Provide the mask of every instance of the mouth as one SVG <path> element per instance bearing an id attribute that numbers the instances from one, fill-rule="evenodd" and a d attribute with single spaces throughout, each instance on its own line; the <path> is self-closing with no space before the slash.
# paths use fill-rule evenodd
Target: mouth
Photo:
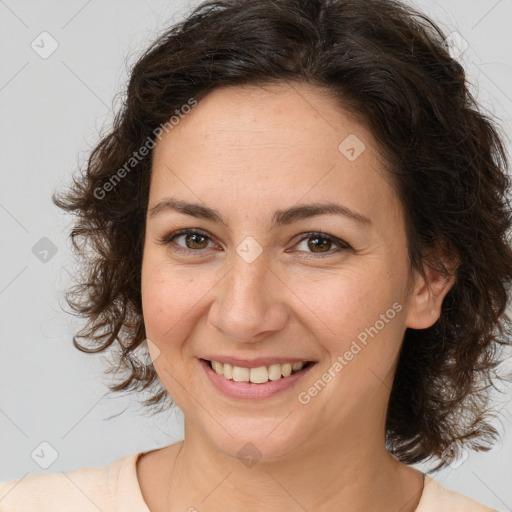
<path id="1" fill-rule="evenodd" d="M 263 385 L 272 382 L 285 380 L 298 374 L 302 374 L 316 364 L 316 361 L 303 361 L 291 362 L 279 364 L 279 363 L 249 368 L 205 359 L 200 359 L 202 363 L 206 366 L 219 377 L 226 381 L 251 385 Z"/>

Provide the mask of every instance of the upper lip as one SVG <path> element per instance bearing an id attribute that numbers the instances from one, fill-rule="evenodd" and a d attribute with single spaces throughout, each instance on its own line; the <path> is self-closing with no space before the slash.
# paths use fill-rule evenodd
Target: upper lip
<path id="1" fill-rule="evenodd" d="M 254 368 L 276 364 L 280 364 L 300 362 L 317 362 L 313 360 L 305 358 L 283 357 L 260 357 L 252 359 L 246 359 L 228 356 L 217 356 L 213 355 L 211 356 L 204 356 L 202 359 L 230 364 L 234 366 L 250 368 Z"/>

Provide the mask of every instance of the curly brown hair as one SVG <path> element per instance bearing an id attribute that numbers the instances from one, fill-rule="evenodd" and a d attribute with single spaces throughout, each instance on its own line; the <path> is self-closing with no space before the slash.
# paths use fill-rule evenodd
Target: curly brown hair
<path id="1" fill-rule="evenodd" d="M 86 166 L 63 196 L 53 195 L 54 204 L 78 217 L 70 234 L 76 252 L 83 262 L 82 275 L 66 296 L 68 304 L 88 321 L 72 341 L 83 352 L 99 352 L 120 347 L 116 370 L 123 369 L 123 380 L 109 387 L 112 391 L 157 389 L 143 404 L 152 410 L 173 404 L 151 364 L 141 364 L 134 352 L 146 339 L 141 300 L 141 269 L 152 155 L 125 166 L 144 145 L 154 144 L 159 128 L 193 98 L 198 101 L 215 88 L 230 85 L 285 83 L 308 84 L 322 89 L 369 128 L 377 141 L 406 220 L 406 232 L 411 269 L 418 269 L 425 277 L 424 264 L 450 274 L 438 256 L 441 249 L 457 256 L 456 281 L 444 300 L 439 320 L 427 330 L 406 329 L 387 412 L 386 435 L 388 450 L 408 465 L 433 457 L 441 458 L 435 472 L 458 456 L 457 447 L 467 443 L 475 450 L 488 450 L 499 434 L 488 420 L 492 413 L 490 393 L 500 375 L 495 371 L 505 346 L 510 344 L 510 324 L 506 312 L 509 284 L 512 277 L 512 250 L 507 236 L 511 224 L 506 153 L 495 120 L 481 111 L 470 92 L 463 67 L 450 56 L 443 31 L 426 16 L 395 0 L 225 0 L 204 2 L 185 19 L 169 28 L 146 50 L 132 69 L 125 101 L 115 117 L 112 128 L 91 153 Z"/>

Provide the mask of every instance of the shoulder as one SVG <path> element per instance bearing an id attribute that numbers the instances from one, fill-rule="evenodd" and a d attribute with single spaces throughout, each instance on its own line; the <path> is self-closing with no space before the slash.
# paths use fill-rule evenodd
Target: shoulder
<path id="1" fill-rule="evenodd" d="M 455 491 L 449 490 L 427 475 L 425 475 L 425 479 L 424 490 L 419 505 L 415 512 L 499 512 L 489 507 Z"/>
<path id="2" fill-rule="evenodd" d="M 69 510 L 79 510 L 83 512 L 93 512 L 115 510 L 115 498 L 112 494 L 112 489 L 116 487 L 124 468 L 128 468 L 138 454 L 134 454 L 127 457 L 120 458 L 105 466 L 89 467 L 68 472 L 34 475 L 8 481 L 0 482 L 0 512 L 18 512 L 22 510 L 36 510 L 40 512 L 69 512 Z"/>

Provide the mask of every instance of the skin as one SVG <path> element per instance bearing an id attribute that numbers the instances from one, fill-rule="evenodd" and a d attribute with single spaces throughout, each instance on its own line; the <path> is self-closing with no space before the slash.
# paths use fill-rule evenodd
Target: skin
<path id="1" fill-rule="evenodd" d="M 233 86 L 217 89 L 204 98 L 154 147 L 149 209 L 170 196 L 217 209 L 227 225 L 169 210 L 147 218 L 142 274 L 142 298 L 147 337 L 155 345 L 151 353 L 160 380 L 185 416 L 185 440 L 143 455 L 136 466 L 142 494 L 152 512 L 173 510 L 222 511 L 339 511 L 342 503 L 350 511 L 412 512 L 420 500 L 424 475 L 391 456 L 385 449 L 385 417 L 399 350 L 406 328 L 426 329 L 438 319 L 442 302 L 453 283 L 428 268 L 426 280 L 417 272 L 410 273 L 403 214 L 371 133 L 321 91 L 305 85 L 282 84 L 264 87 Z M 251 358 L 263 355 L 287 356 L 319 362 L 296 386 L 260 402 L 226 397 L 210 384 L 197 359 L 209 353 Z M 359 333 L 371 326 L 397 302 L 403 307 L 307 405 L 298 402 L 297 394 L 310 388 L 348 349 Z M 371 226 L 340 215 L 326 214 L 270 229 L 274 210 L 321 201 L 337 202 L 370 218 Z M 349 134 L 355 134 L 367 148 L 352 162 L 337 147 Z M 249 264 L 235 249 L 250 235 L 264 251 Z M 242 463 L 236 453 L 249 442 L 256 446 L 262 456 L 252 468 Z M 312 231 L 332 235 L 351 245 L 352 251 L 311 238 L 301 241 L 303 234 Z M 206 232 L 206 239 L 181 236 L 165 246 L 161 239 L 181 228 L 193 228 Z M 189 248 L 189 253 L 177 253 L 172 247 Z"/>

